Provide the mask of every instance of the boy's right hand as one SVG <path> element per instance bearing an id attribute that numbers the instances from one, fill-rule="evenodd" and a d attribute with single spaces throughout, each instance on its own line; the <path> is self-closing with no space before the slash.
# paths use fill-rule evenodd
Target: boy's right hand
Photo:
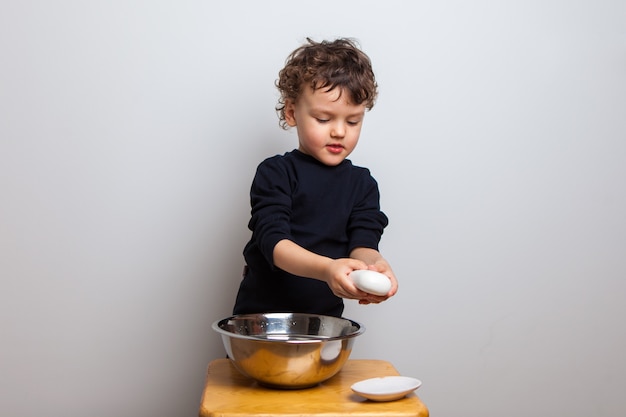
<path id="1" fill-rule="evenodd" d="M 330 261 L 327 270 L 327 275 L 325 279 L 331 290 L 335 295 L 342 298 L 359 300 L 361 304 L 378 303 L 385 300 L 388 297 L 382 296 L 378 296 L 364 292 L 356 287 L 349 275 L 355 270 L 359 270 L 368 269 L 367 264 L 362 261 L 352 258 L 341 258 Z"/>
<path id="2" fill-rule="evenodd" d="M 387 299 L 387 296 L 378 296 L 358 290 L 349 276 L 352 271 L 371 268 L 365 261 L 354 258 L 344 258 L 334 259 L 319 255 L 307 250 L 286 238 L 277 243 L 274 249 L 274 265 L 292 274 L 321 280 L 327 283 L 332 292 L 337 296 L 342 298 L 359 300 L 360 304 L 379 303 Z M 378 272 L 386 272 L 379 268 Z"/>

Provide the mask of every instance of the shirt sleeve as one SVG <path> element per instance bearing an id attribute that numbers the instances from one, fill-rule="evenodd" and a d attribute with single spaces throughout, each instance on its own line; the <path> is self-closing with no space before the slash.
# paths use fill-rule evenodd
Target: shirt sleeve
<path id="1" fill-rule="evenodd" d="M 350 237 L 349 246 L 349 252 L 358 247 L 363 247 L 378 250 L 378 246 L 383 233 L 384 229 L 388 224 L 388 217 L 380 210 L 380 194 L 377 182 L 371 175 L 368 169 L 363 169 L 363 175 L 359 190 L 359 198 L 356 203 L 350 217 L 348 225 L 348 232 Z"/>
<path id="2" fill-rule="evenodd" d="M 251 216 L 248 227 L 253 233 L 252 237 L 255 241 L 260 251 L 265 258 L 269 265 L 274 265 L 273 258 L 273 251 L 276 244 L 283 239 L 292 239 L 289 221 L 292 212 L 291 187 L 288 173 L 284 164 L 279 163 L 279 158 L 270 158 L 259 165 L 252 184 L 250 193 L 251 209 Z"/>

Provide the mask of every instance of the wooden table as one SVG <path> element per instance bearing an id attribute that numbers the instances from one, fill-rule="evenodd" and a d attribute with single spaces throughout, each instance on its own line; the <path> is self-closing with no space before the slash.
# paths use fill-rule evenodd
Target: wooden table
<path id="1" fill-rule="evenodd" d="M 283 390 L 267 388 L 244 376 L 232 365 L 229 359 L 216 359 L 209 364 L 199 412 L 200 417 L 249 417 L 289 416 L 312 417 L 316 416 L 387 417 L 428 417 L 429 411 L 414 392 L 399 400 L 387 402 L 376 402 L 365 399 L 354 393 L 350 388 L 353 383 L 368 378 L 397 375 L 397 370 L 388 362 L 380 360 L 348 360 L 341 371 L 330 379 L 312 388 L 297 390 Z"/>

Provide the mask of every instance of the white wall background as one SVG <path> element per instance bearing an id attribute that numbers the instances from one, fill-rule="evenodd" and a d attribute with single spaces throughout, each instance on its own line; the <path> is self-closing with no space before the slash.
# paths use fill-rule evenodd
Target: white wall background
<path id="1" fill-rule="evenodd" d="M 277 97 L 273 84 L 287 54 L 307 37 L 355 36 L 373 60 L 381 90 L 379 102 L 367 117 L 361 142 L 351 160 L 371 168 L 381 185 L 383 207 L 392 220 L 381 245 L 401 281 L 400 294 L 380 306 L 347 305 L 346 316 L 363 322 L 368 330 L 357 343 L 352 357 L 390 360 L 400 372 L 424 380 L 419 394 L 435 416 L 624 416 L 626 361 L 626 3 L 621 0 L 541 1 L 302 1 L 105 1 L 5 1 L 0 12 L 0 413 L 4 416 L 196 416 L 207 363 L 224 353 L 209 324 L 230 313 L 242 266 L 241 250 L 248 237 L 248 187 L 260 159 L 295 148 L 295 134 L 280 132 L 273 108 Z"/>

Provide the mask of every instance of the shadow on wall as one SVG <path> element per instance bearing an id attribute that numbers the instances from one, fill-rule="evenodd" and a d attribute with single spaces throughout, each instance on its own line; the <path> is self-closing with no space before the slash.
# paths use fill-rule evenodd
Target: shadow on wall
<path id="1" fill-rule="evenodd" d="M 258 164 L 269 157 L 289 151 L 297 146 L 296 136 L 291 132 L 282 131 L 277 125 L 271 128 L 276 134 L 265 132 L 260 135 L 258 140 L 247 141 L 251 146 L 245 151 L 233 157 L 233 163 L 223 177 L 217 188 L 221 190 L 213 200 L 220 203 L 210 205 L 213 219 L 208 228 L 206 240 L 207 253 L 206 260 L 201 260 L 207 282 L 199 287 L 205 289 L 205 295 L 201 299 L 207 300 L 205 312 L 207 318 L 205 328 L 209 329 L 212 322 L 232 314 L 232 310 L 244 267 L 243 249 L 250 237 L 251 233 L 247 226 L 250 216 L 249 190 Z M 218 336 L 211 335 L 210 342 L 211 351 L 217 347 L 220 351 L 211 357 L 223 357 L 222 346 Z M 232 136 L 237 136 L 238 132 L 234 132 Z"/>

